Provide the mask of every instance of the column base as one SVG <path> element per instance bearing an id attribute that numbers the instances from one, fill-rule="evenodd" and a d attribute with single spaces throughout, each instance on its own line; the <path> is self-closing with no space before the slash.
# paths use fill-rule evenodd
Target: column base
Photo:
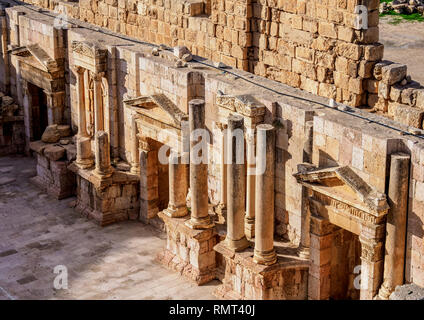
<path id="1" fill-rule="evenodd" d="M 131 166 L 130 172 L 133 174 L 140 175 L 140 166 Z"/>
<path id="2" fill-rule="evenodd" d="M 109 169 L 101 171 L 96 168 L 93 173 L 98 177 L 101 178 L 108 178 L 112 176 L 114 172 L 114 170 L 111 166 Z"/>
<path id="3" fill-rule="evenodd" d="M 245 234 L 248 240 L 253 240 L 255 237 L 255 218 L 246 217 L 245 220 Z"/>
<path id="4" fill-rule="evenodd" d="M 178 208 L 167 206 L 169 207 L 164 210 L 163 209 L 163 213 L 169 217 L 173 218 L 177 218 L 184 217 L 188 215 L 188 210 L 186 206 L 183 206 Z"/>
<path id="5" fill-rule="evenodd" d="M 216 278 L 216 253 L 213 248 L 217 241 L 217 234 L 215 228 L 203 230 L 194 230 L 185 225 L 186 219 L 182 218 L 172 218 L 168 216 L 162 211 L 158 215 L 164 222 L 166 226 L 167 240 L 166 248 L 157 255 L 156 260 L 167 268 L 177 272 L 199 285 L 204 284 Z"/>
<path id="6" fill-rule="evenodd" d="M 390 290 L 389 287 L 388 289 L 384 283 L 383 284 L 380 289 L 377 297 L 378 297 L 379 300 L 389 300 L 389 298 L 391 294 L 394 290 Z"/>
<path id="7" fill-rule="evenodd" d="M 213 228 L 215 225 L 210 216 L 208 215 L 207 217 L 199 218 L 197 218 L 191 217 L 191 219 L 186 221 L 185 224 L 188 227 L 192 229 L 198 230 L 207 229 Z"/>
<path id="8" fill-rule="evenodd" d="M 260 252 L 256 250 L 254 250 L 254 254 L 253 261 L 258 264 L 270 266 L 269 265 L 275 264 L 277 261 L 277 257 L 276 253 L 274 249 L 270 250 L 272 251 L 266 252 Z"/>
<path id="9" fill-rule="evenodd" d="M 227 209 L 225 204 L 219 204 L 214 207 L 214 211 L 216 215 L 215 218 L 216 223 L 221 224 L 225 224 L 227 216 Z"/>
<path id="10" fill-rule="evenodd" d="M 224 245 L 230 250 L 234 252 L 238 252 L 242 251 L 251 246 L 251 244 L 247 239 L 246 237 L 241 238 L 243 239 L 236 240 L 228 239 L 228 237 L 224 240 L 223 245 Z"/>
<path id="11" fill-rule="evenodd" d="M 309 247 L 301 246 L 298 249 L 298 254 L 300 258 L 305 259 L 309 259 L 310 255 L 310 249 Z"/>
<path id="12" fill-rule="evenodd" d="M 94 165 L 94 160 L 89 158 L 87 159 L 77 159 L 75 162 L 78 167 L 82 169 L 89 169 L 93 167 Z"/>

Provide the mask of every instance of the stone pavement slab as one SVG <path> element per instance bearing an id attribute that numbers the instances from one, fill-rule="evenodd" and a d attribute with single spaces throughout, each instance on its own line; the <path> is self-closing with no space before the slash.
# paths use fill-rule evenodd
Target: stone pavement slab
<path id="1" fill-rule="evenodd" d="M 127 221 L 102 228 L 93 222 L 82 217 L 68 205 L 74 199 L 70 198 L 59 201 L 47 195 L 30 183 L 29 178 L 35 175 L 35 160 L 30 157 L 0 157 L 0 167 L 1 177 L 6 175 L 14 180 L 0 186 L 0 300 L 17 299 L 196 299 L 215 299 L 212 293 L 218 281 L 199 287 L 177 274 L 169 271 L 154 261 L 155 256 L 166 244 L 165 235 L 151 227 L 135 221 Z M 58 266 L 66 267 L 68 274 L 68 289 L 54 289 L 55 278 L 63 273 L 53 273 Z"/>

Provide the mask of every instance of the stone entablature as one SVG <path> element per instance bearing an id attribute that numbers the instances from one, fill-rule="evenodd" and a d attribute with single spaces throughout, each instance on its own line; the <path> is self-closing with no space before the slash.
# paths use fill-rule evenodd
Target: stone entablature
<path id="1" fill-rule="evenodd" d="M 341 167 L 315 168 L 309 164 L 299 165 L 299 171 L 295 176 L 300 183 L 306 187 L 309 199 L 310 229 L 310 244 L 311 269 L 316 271 L 309 273 L 309 299 L 329 299 L 334 289 L 328 278 L 331 272 L 331 258 L 333 251 L 329 244 L 337 227 L 342 228 L 358 236 L 361 244 L 361 276 L 360 299 L 371 299 L 375 297 L 381 284 L 383 275 L 384 239 L 386 218 L 389 208 L 385 195 L 378 192 L 372 187 L 364 182 L 352 169 L 347 166 Z"/>

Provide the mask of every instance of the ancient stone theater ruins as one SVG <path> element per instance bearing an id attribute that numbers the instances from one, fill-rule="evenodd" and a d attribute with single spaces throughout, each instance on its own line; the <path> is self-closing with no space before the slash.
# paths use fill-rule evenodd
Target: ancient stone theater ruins
<path id="1" fill-rule="evenodd" d="M 52 197 L 60 199 L 76 196 L 75 209 L 99 228 L 127 220 L 150 225 L 166 234 L 167 242 L 154 258 L 165 267 L 200 286 L 217 279 L 221 284 L 210 291 L 219 299 L 388 299 L 399 285 L 424 287 L 424 88 L 408 76 L 406 65 L 383 60 L 383 45 L 379 44 L 379 0 L 82 0 L 69 2 L 57 0 L 0 1 L 0 155 L 21 153 L 37 158 L 37 175 L 30 180 Z M 194 161 L 196 154 L 206 161 Z"/>

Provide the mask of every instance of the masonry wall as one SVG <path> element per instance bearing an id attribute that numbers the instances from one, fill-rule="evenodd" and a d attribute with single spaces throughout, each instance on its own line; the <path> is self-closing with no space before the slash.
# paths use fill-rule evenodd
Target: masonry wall
<path id="1" fill-rule="evenodd" d="M 175 59 L 171 53 L 163 52 L 158 56 L 151 56 L 151 46 L 145 45 L 84 28 L 71 28 L 66 33 L 67 44 L 64 55 L 69 76 L 69 89 L 70 97 L 69 110 L 74 130 L 76 129 L 76 95 L 72 56 L 69 51 L 71 40 L 100 41 L 108 49 L 107 88 L 109 115 L 118 114 L 109 118 L 109 130 L 114 156 L 130 162 L 131 158 L 130 146 L 131 122 L 122 102 L 127 98 L 154 93 L 163 93 L 187 114 L 188 100 L 197 97 L 205 97 L 207 126 L 213 133 L 214 123 L 218 118 L 215 100 L 219 90 L 228 95 L 251 94 L 266 106 L 265 122 L 274 124 L 277 128 L 275 197 L 276 201 L 276 232 L 296 244 L 300 241 L 304 201 L 301 187 L 291 175 L 297 171 L 297 165 L 309 159 L 308 143 L 314 145 L 312 157 L 314 163 L 324 166 L 349 165 L 368 183 L 384 193 L 387 187 L 388 161 L 390 153 L 401 151 L 410 153 L 412 157 L 409 202 L 406 280 L 424 286 L 424 249 L 423 245 L 424 199 L 424 144 L 422 140 L 408 136 L 400 136 L 397 132 L 333 110 L 325 109 L 314 101 L 322 103 L 327 100 L 262 77 L 254 77 L 255 82 L 287 94 L 312 100 L 308 102 L 279 95 L 246 82 L 237 76 L 252 77 L 245 71 L 234 71 L 238 76 L 229 75 L 194 63 L 187 68 L 175 68 Z M 53 27 L 54 16 L 50 18 L 39 13 L 27 11 L 25 20 L 32 26 L 40 26 L 46 33 L 46 49 L 50 50 L 48 44 L 52 40 L 47 35 Z M 216 202 L 220 183 L 219 168 L 212 157 L 209 172 L 210 202 Z M 29 42 L 38 40 L 39 27 L 25 28 L 23 23 L 24 40 Z M 408 130 L 405 126 L 376 115 L 367 114 L 358 110 L 352 112 L 371 117 L 375 120 Z M 12 58 L 9 65 L 11 89 L 16 86 L 16 65 Z M 19 7 L 6 9 L 7 20 L 12 27 Z M 9 44 L 16 44 L 16 31 L 10 26 L 8 36 Z M 311 127 L 313 134 L 311 142 L 306 134 Z M 215 144 L 211 143 L 211 151 L 220 151 Z M 53 49 L 49 54 L 55 54 Z"/>

